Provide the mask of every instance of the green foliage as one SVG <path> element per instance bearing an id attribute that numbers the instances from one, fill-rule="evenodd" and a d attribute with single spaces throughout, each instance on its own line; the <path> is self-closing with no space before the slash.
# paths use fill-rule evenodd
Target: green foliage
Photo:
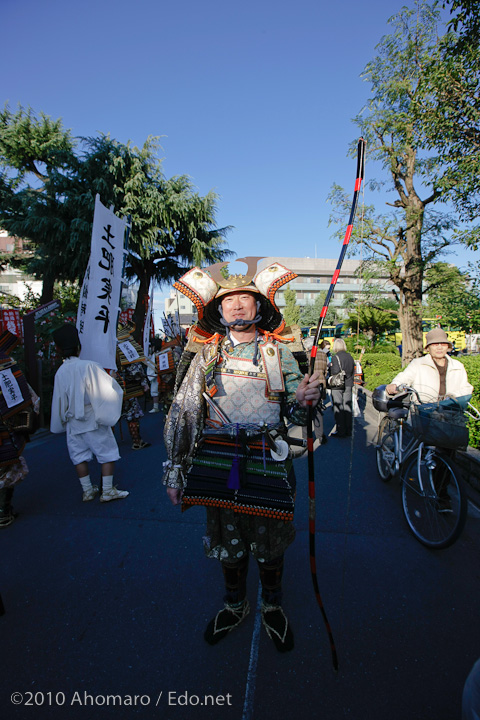
<path id="1" fill-rule="evenodd" d="M 353 334 L 343 338 L 346 344 L 347 350 L 354 355 L 360 351 L 363 347 L 367 352 L 378 354 L 391 354 L 398 355 L 398 350 L 394 343 L 388 340 L 384 337 L 378 337 L 374 344 L 366 335 L 361 334 L 359 335 Z"/>
<path id="2" fill-rule="evenodd" d="M 301 308 L 300 317 L 300 322 L 302 326 L 317 326 L 322 308 L 325 302 L 326 295 L 326 291 L 321 291 L 316 297 L 314 302 L 307 305 Z M 333 306 L 329 305 L 324 323 L 326 325 L 333 325 L 337 323 L 339 318 L 335 309 Z"/>
<path id="3" fill-rule="evenodd" d="M 362 359 L 362 366 L 364 373 L 365 387 L 372 392 L 378 385 L 385 384 L 389 384 L 395 376 L 401 369 L 401 360 L 398 355 L 386 354 L 380 354 L 376 352 L 366 352 Z M 465 366 L 469 380 L 474 387 L 471 403 L 480 411 L 480 355 L 471 355 L 467 356 L 460 355 L 456 358 Z M 469 420 L 469 443 L 472 447 L 480 449 L 480 421 Z"/>
<path id="4" fill-rule="evenodd" d="M 359 327 L 362 333 L 366 335 L 373 343 L 379 335 L 393 328 L 397 322 L 397 316 L 376 307 L 362 305 L 356 308 L 356 312 L 349 315 L 346 324 L 353 332 Z"/>
<path id="5" fill-rule="evenodd" d="M 291 288 L 288 285 L 284 292 L 285 306 L 284 310 L 283 315 L 286 325 L 291 325 L 299 323 L 300 315 L 300 308 L 296 302 L 296 291 Z"/>
<path id="6" fill-rule="evenodd" d="M 477 221 L 480 208 L 480 105 L 479 101 L 480 81 L 479 71 L 480 63 L 480 8 L 478 0 L 452 0 L 450 4 L 453 15 L 449 25 L 451 31 L 439 40 L 436 55 L 423 67 L 426 81 L 420 89 L 415 108 L 418 125 L 423 128 L 420 146 L 435 153 L 433 171 L 441 190 L 454 204 L 460 215 L 467 221 Z M 480 238 L 480 228 L 477 222 L 474 228 L 458 234 L 462 240 L 476 249 Z"/>
<path id="7" fill-rule="evenodd" d="M 465 367 L 470 382 L 474 387 L 471 403 L 480 411 L 480 355 L 474 355 L 466 356 L 460 355 L 456 357 Z M 475 448 L 480 449 L 480 420 L 473 420 L 469 419 L 469 444 Z"/>
<path id="8" fill-rule="evenodd" d="M 424 317 L 439 317 L 442 326 L 462 330 L 466 332 L 480 332 L 480 294 L 475 284 L 466 273 L 462 273 L 457 267 L 444 263 L 437 263 L 427 270 L 425 277 L 427 285 L 428 299 L 427 306 L 424 312 Z"/>
<path id="9" fill-rule="evenodd" d="M 214 228 L 217 195 L 212 192 L 200 197 L 187 175 L 165 178 L 157 152 L 159 147 L 156 138 L 148 138 L 141 149 L 120 143 L 105 135 L 73 142 L 69 132 L 62 129 L 61 121 L 54 121 L 42 114 L 37 118 L 30 108 L 13 114 L 6 108 L 0 115 L 0 162 L 5 170 L 0 176 L 0 224 L 13 235 L 31 240 L 35 252 L 27 264 L 27 271 L 44 280 L 43 301 L 51 299 L 55 280 L 79 281 L 83 278 L 89 255 L 95 197 L 98 193 L 105 206 L 113 205 L 119 215 L 130 216 L 132 224 L 126 270 L 127 277 L 140 282 L 136 313 L 137 327 L 143 323 L 144 302 L 152 279 L 159 284 L 177 279 L 190 265 L 217 262 L 233 254 L 225 248 L 224 240 L 229 228 Z"/>
<path id="10" fill-rule="evenodd" d="M 413 8 L 403 7 L 398 14 L 389 20 L 393 33 L 383 37 L 377 48 L 377 54 L 366 66 L 362 77 L 370 83 L 371 92 L 369 100 L 355 120 L 368 144 L 369 158 L 378 162 L 383 171 L 383 178 L 370 182 L 371 189 L 390 189 L 395 197 L 387 204 L 393 209 L 387 214 L 379 214 L 372 205 L 365 208 L 361 222 L 355 226 L 352 235 L 352 244 L 363 248 L 365 262 L 375 266 L 391 280 L 396 289 L 405 360 L 422 354 L 421 310 L 424 274 L 427 267 L 460 238 L 454 231 L 468 233 L 470 228 L 461 228 L 459 213 L 445 212 L 440 204 L 453 193 L 455 168 L 446 155 L 438 151 L 437 133 L 441 121 L 426 122 L 443 97 L 431 91 L 434 86 L 433 71 L 439 72 L 450 62 L 438 34 L 439 15 L 436 5 L 417 0 Z M 351 202 L 339 186 L 334 186 L 331 195 L 334 206 L 331 222 L 341 221 L 342 228 Z M 478 182 L 480 174 L 470 151 L 470 161 L 457 171 L 457 188 L 462 191 L 471 182 Z M 445 102 L 443 112 L 455 112 L 453 101 Z M 479 144 L 474 142 L 477 155 Z"/>
<path id="11" fill-rule="evenodd" d="M 373 391 L 376 386 L 383 384 L 389 384 L 394 376 L 401 370 L 402 366 L 401 358 L 398 354 L 386 353 L 377 353 L 372 352 L 365 353 L 362 359 L 362 366 L 364 373 L 365 387 L 369 390 Z"/>

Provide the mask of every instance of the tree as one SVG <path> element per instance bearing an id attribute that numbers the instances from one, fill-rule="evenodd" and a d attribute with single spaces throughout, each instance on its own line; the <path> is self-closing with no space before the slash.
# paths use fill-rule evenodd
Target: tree
<path id="1" fill-rule="evenodd" d="M 300 306 L 297 305 L 296 300 L 296 291 L 288 286 L 287 286 L 284 292 L 285 306 L 284 310 L 283 315 L 285 322 L 288 326 L 299 323 L 300 315 Z"/>
<path id="2" fill-rule="evenodd" d="M 439 40 L 437 51 L 425 65 L 425 81 L 421 86 L 413 108 L 422 131 L 419 140 L 419 146 L 435 154 L 431 173 L 445 197 L 452 201 L 461 217 L 468 222 L 477 220 L 480 208 L 480 4 L 477 0 L 451 0 L 451 12 L 456 13 L 449 24 L 450 31 Z M 480 228 L 477 224 L 458 234 L 460 238 L 474 249 L 478 248 L 480 237 Z"/>
<path id="3" fill-rule="evenodd" d="M 397 321 L 396 317 L 391 313 L 385 310 L 369 306 L 359 306 L 356 312 L 349 315 L 346 324 L 353 332 L 357 332 L 357 328 L 366 336 L 373 345 L 376 341 L 379 335 L 392 329 L 395 325 Z"/>
<path id="4" fill-rule="evenodd" d="M 457 267 L 443 263 L 437 263 L 426 271 L 426 280 L 429 286 L 427 306 L 425 312 L 426 316 L 437 318 L 443 327 L 462 330 L 466 332 L 480 332 L 480 294 L 468 275 L 460 271 Z"/>
<path id="5" fill-rule="evenodd" d="M 317 326 L 319 321 L 321 311 L 325 303 L 326 293 L 325 291 L 321 291 L 316 297 L 314 302 L 306 305 L 301 310 L 300 321 L 303 326 Z M 332 325 L 338 323 L 338 318 L 336 309 L 330 306 L 329 306 L 324 322 L 325 325 Z"/>
<path id="6" fill-rule="evenodd" d="M 135 317 L 138 334 L 142 331 L 146 299 L 152 279 L 160 284 L 178 278 L 191 263 L 218 262 L 233 254 L 223 245 L 228 228 L 215 229 L 214 225 L 217 196 L 212 191 L 203 197 L 198 194 L 187 175 L 165 179 L 157 156 L 158 144 L 156 138 L 149 138 L 141 149 L 120 143 L 104 135 L 72 142 L 70 134 L 62 129 L 60 121 L 54 123 L 43 115 L 37 118 L 32 111 L 20 109 L 14 116 L 6 107 L 0 118 L 0 156 L 4 169 L 0 179 L 0 223 L 13 234 L 31 239 L 35 252 L 28 265 L 28 271 L 44 280 L 43 302 L 51 298 L 55 281 L 83 279 L 89 255 L 95 197 L 97 192 L 106 206 L 114 205 L 117 214 L 131 216 L 131 229 L 126 271 L 128 277 L 140 281 Z M 32 136 L 35 141 L 30 145 L 27 139 Z"/>
<path id="7" fill-rule="evenodd" d="M 395 298 L 399 304 L 398 315 L 403 338 L 403 360 L 407 362 L 422 354 L 422 302 L 424 275 L 427 267 L 454 242 L 453 232 L 458 226 L 459 216 L 438 210 L 438 204 L 447 198 L 448 189 L 441 182 L 448 169 L 441 173 L 441 160 L 428 152 L 419 152 L 430 142 L 425 135 L 429 130 L 419 122 L 419 108 L 432 102 L 428 90 L 432 62 L 442 63 L 442 57 L 436 31 L 438 16 L 436 9 L 419 0 L 414 9 L 403 8 L 399 14 L 389 20 L 395 32 L 383 38 L 377 47 L 378 55 L 366 66 L 363 76 L 371 84 L 371 96 L 365 107 L 355 120 L 368 144 L 370 160 L 377 160 L 389 180 L 381 182 L 372 181 L 370 187 L 379 189 L 387 185 L 397 198 L 386 204 L 393 208 L 389 214 L 377 214 L 372 206 L 365 207 L 363 221 L 355 226 L 353 240 L 362 243 L 369 263 L 385 270 L 395 287 Z M 350 203 L 341 189 L 335 186 L 331 195 L 334 205 L 333 221 L 343 218 Z"/>
<path id="8" fill-rule="evenodd" d="M 457 51 L 462 53 L 466 46 L 471 47 L 480 44 L 480 4 L 479 0 L 446 0 L 442 6 L 450 5 L 451 9 L 452 18 L 448 24 L 451 29 L 458 33 Z"/>
<path id="9" fill-rule="evenodd" d="M 43 279 L 44 288 L 43 301 L 51 299 L 58 266 L 62 261 L 66 243 L 64 223 L 60 205 L 51 186 L 51 174 L 68 169 L 75 160 L 74 149 L 76 144 L 69 131 L 64 130 L 60 120 L 54 121 L 42 113 L 38 118 L 30 108 L 24 110 L 21 106 L 14 115 L 6 105 L 0 116 L 0 225 L 12 235 L 30 240 L 34 251 L 31 258 L 25 263 L 25 269 L 32 274 Z M 75 254 L 70 259 L 69 266 L 75 263 Z M 52 253 L 47 252 L 49 247 L 55 248 Z"/>

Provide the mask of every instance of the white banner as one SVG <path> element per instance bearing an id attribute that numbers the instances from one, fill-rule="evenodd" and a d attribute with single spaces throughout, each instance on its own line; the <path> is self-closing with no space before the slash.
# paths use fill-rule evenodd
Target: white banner
<path id="1" fill-rule="evenodd" d="M 159 355 L 158 357 L 159 369 L 164 371 L 169 369 L 169 359 L 168 354 L 169 353 L 165 352 L 160 354 Z"/>
<path id="2" fill-rule="evenodd" d="M 90 260 L 83 282 L 77 317 L 77 328 L 81 345 L 80 358 L 97 361 L 104 369 L 116 369 L 116 344 L 117 322 L 122 280 L 125 230 L 127 221 L 116 216 L 114 212 L 103 206 L 97 194 L 95 202 L 95 210 L 93 224 Z"/>
<path id="3" fill-rule="evenodd" d="M 134 362 L 139 359 L 139 354 L 131 342 L 127 341 L 123 341 L 125 342 L 118 343 L 118 346 L 125 356 L 129 362 Z"/>
<path id="4" fill-rule="evenodd" d="M 23 397 L 18 383 L 10 369 L 6 369 L 0 372 L 0 387 L 8 408 L 11 408 L 23 402 Z"/>

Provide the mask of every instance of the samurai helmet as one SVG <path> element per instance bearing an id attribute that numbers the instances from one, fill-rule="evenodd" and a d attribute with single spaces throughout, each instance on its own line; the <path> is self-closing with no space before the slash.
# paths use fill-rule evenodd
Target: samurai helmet
<path id="1" fill-rule="evenodd" d="M 279 263 L 274 263 L 257 273 L 258 262 L 262 257 L 248 257 L 237 259 L 247 264 L 247 271 L 245 275 L 238 274 L 224 277 L 221 271 L 230 263 L 227 261 L 218 263 L 203 269 L 196 267 L 190 270 L 172 285 L 189 298 L 194 304 L 198 313 L 199 327 L 207 332 L 225 334 L 225 327 L 220 321 L 221 316 L 219 310 L 220 303 L 224 296 L 233 292 L 250 292 L 255 294 L 260 304 L 259 311 L 261 318 L 256 324 L 260 329 L 271 332 L 277 330 L 283 324 L 283 318 L 274 300 L 276 292 L 279 288 L 294 279 L 297 275 Z"/>

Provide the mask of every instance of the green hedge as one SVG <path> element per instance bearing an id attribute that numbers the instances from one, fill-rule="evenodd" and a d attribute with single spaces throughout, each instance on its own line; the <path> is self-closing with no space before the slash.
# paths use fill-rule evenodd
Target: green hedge
<path id="1" fill-rule="evenodd" d="M 389 384 L 393 378 L 401 369 L 402 365 L 400 356 L 392 353 L 375 353 L 371 352 L 364 354 L 361 362 L 364 374 L 365 386 L 367 389 L 373 391 L 376 386 L 383 384 Z"/>
<path id="2" fill-rule="evenodd" d="M 465 366 L 469 380 L 469 381 L 474 387 L 472 398 L 470 402 L 480 411 L 480 355 L 471 355 L 469 356 L 458 356 L 457 358 Z M 469 444 L 475 448 L 480 449 L 480 421 L 469 420 Z"/>
<path id="3" fill-rule="evenodd" d="M 376 386 L 383 384 L 389 384 L 393 378 L 401 369 L 401 360 L 399 356 L 381 353 L 372 353 L 365 353 L 362 360 L 362 366 L 364 373 L 365 387 L 369 390 L 373 391 Z M 458 356 L 457 359 L 465 366 L 470 383 L 474 386 L 471 402 L 476 408 L 480 410 L 480 355 L 472 355 L 468 356 Z M 480 449 L 480 421 L 469 420 L 469 427 L 470 434 L 469 439 L 470 446 L 475 448 Z"/>

